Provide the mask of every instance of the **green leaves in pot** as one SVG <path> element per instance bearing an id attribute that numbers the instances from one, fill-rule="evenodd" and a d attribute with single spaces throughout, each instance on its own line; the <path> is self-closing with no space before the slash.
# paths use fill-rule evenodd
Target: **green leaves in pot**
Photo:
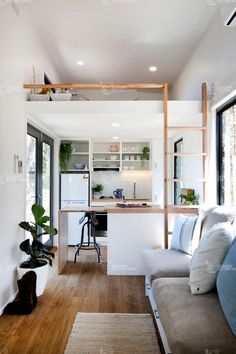
<path id="1" fill-rule="evenodd" d="M 148 161 L 150 158 L 150 148 L 148 146 L 144 146 L 142 152 L 141 156 L 142 164 L 143 166 L 144 162 L 144 161 Z"/>
<path id="2" fill-rule="evenodd" d="M 50 220 L 49 216 L 45 215 L 45 209 L 41 205 L 33 204 L 31 210 L 34 217 L 34 222 L 30 221 L 23 221 L 18 225 L 26 231 L 30 232 L 32 238 L 32 242 L 29 238 L 20 243 L 20 249 L 28 255 L 30 256 L 29 260 L 23 262 L 21 266 L 25 268 L 35 268 L 41 266 L 46 263 L 42 261 L 42 258 L 48 260 L 49 264 L 52 265 L 52 260 L 54 257 L 54 252 L 49 252 L 42 242 L 38 239 L 42 236 L 47 234 L 51 237 L 57 234 L 57 229 L 47 224 Z"/>
<path id="3" fill-rule="evenodd" d="M 60 145 L 59 158 L 60 166 L 60 170 L 63 171 L 67 171 L 69 161 L 70 161 L 72 154 L 73 149 L 72 147 L 72 143 L 70 142 L 62 142 Z"/>

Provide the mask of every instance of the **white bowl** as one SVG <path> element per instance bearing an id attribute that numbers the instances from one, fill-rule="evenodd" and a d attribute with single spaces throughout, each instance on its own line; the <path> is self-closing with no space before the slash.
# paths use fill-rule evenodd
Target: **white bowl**
<path id="1" fill-rule="evenodd" d="M 111 158 L 109 159 L 114 161 L 118 159 L 118 156 L 116 155 L 112 155 L 109 157 Z"/>
<path id="2" fill-rule="evenodd" d="M 86 165 L 87 164 L 78 163 L 74 163 L 73 165 L 75 169 L 84 170 Z"/>

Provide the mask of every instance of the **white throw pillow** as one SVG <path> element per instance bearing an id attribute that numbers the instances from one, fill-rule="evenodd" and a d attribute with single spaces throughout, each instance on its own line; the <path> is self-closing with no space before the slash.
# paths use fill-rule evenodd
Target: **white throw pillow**
<path id="1" fill-rule="evenodd" d="M 234 232 L 232 226 L 227 222 L 219 223 L 213 226 L 204 236 L 200 241 L 198 247 L 195 251 L 193 255 L 190 267 L 190 285 L 192 294 L 203 294 L 208 292 L 212 290 L 215 286 L 217 273 L 229 249 L 234 238 Z"/>
<path id="2" fill-rule="evenodd" d="M 181 251 L 188 254 L 192 255 L 193 249 L 193 243 L 192 245 L 193 235 L 195 239 L 197 236 L 196 232 L 194 235 L 195 224 L 196 225 L 198 218 L 197 216 L 187 216 L 180 214 L 176 217 L 176 218 L 173 230 L 171 244 L 169 249 L 173 249 Z M 200 228 L 198 232 L 199 233 L 198 238 L 199 240 L 200 234 Z"/>

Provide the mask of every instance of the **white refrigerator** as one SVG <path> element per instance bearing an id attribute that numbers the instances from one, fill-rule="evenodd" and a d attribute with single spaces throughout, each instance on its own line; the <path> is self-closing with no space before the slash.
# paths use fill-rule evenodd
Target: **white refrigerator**
<path id="1" fill-rule="evenodd" d="M 68 207 L 85 207 L 89 205 L 89 172 L 84 172 L 69 172 L 61 173 L 60 184 L 60 205 L 61 209 Z M 79 224 L 79 221 L 84 214 L 85 213 L 81 213 L 74 212 L 72 213 L 68 213 L 68 245 L 75 245 L 80 242 L 81 234 L 82 224 Z"/>

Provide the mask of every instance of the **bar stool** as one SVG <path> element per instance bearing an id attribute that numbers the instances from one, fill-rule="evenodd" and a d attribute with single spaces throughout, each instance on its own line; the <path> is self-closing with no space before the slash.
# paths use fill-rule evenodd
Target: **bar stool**
<path id="1" fill-rule="evenodd" d="M 84 215 L 79 221 L 79 224 L 83 223 L 86 218 L 87 218 L 87 220 L 82 227 L 81 234 L 81 238 L 80 243 L 79 243 L 75 246 L 77 249 L 75 253 L 74 259 L 74 263 L 76 263 L 77 254 L 79 257 L 79 253 L 81 249 L 86 250 L 90 250 L 95 249 L 97 253 L 98 259 L 98 263 L 100 263 L 100 259 L 101 253 L 100 248 L 96 241 L 96 239 L 95 226 L 98 225 L 98 221 L 96 217 L 96 212 L 92 211 L 86 211 Z M 88 241 L 84 241 L 84 231 L 86 226 L 87 226 L 88 234 Z M 91 238 L 93 239 L 91 242 Z"/>

